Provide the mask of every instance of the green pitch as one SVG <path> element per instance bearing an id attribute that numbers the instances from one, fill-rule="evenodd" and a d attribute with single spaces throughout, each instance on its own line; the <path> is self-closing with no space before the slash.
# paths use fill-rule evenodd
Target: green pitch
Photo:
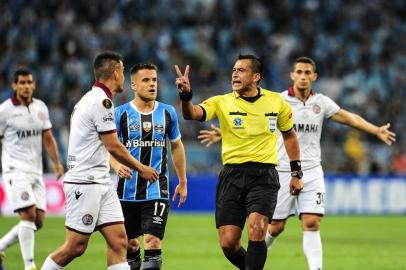
<path id="1" fill-rule="evenodd" d="M 369 217 L 349 216 L 340 217 L 336 216 L 327 216 L 322 222 L 322 234 L 324 254 L 324 269 L 343 270 L 366 269 L 370 270 L 379 269 L 392 270 L 406 269 L 406 217 L 400 216 L 373 216 Z M 218 245 L 217 232 L 214 226 L 214 215 L 190 215 L 172 214 L 169 219 L 163 246 L 164 270 L 201 270 L 205 269 L 216 270 L 234 269 L 224 258 Z M 279 238 L 269 253 L 265 269 L 282 270 L 307 270 L 307 264 L 302 251 L 302 236 L 299 221 L 295 218 L 291 218 L 285 231 Z M 44 228 L 37 233 L 35 254 L 38 268 L 40 267 L 48 254 L 63 243 L 65 235 L 64 222 L 63 218 L 48 217 Z M 92 237 L 88 248 L 84 255 L 78 258 L 65 269 L 106 269 L 105 244 L 99 233 L 95 233 Z M 6 251 L 6 270 L 22 270 L 23 266 L 20 255 L 19 246 L 15 245 Z M 0 235 L 2 235 L 17 222 L 17 218 L 10 218 L 0 217 Z M 246 232 L 242 244 L 246 246 Z"/>

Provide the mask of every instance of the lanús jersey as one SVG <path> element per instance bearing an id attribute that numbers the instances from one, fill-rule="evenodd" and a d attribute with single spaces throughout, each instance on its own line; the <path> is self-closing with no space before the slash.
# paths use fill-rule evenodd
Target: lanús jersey
<path id="1" fill-rule="evenodd" d="M 140 113 L 131 101 L 116 108 L 115 113 L 115 118 L 118 136 L 121 141 L 135 158 L 145 165 L 150 166 L 156 170 L 159 174 L 159 179 L 151 184 L 145 179 L 141 178 L 136 171 L 134 171 L 131 180 L 119 179 L 117 190 L 120 200 L 131 201 L 142 201 L 160 199 L 169 199 L 169 187 L 168 183 L 169 177 L 168 159 L 167 155 L 168 149 L 168 139 L 172 142 L 179 140 L 181 136 L 179 129 L 177 115 L 174 107 L 160 102 L 156 101 L 153 111 L 149 113 Z"/>
<path id="2" fill-rule="evenodd" d="M 14 171 L 19 172 L 42 174 L 42 138 L 43 132 L 52 128 L 47 107 L 41 100 L 33 98 L 31 103 L 27 106 L 20 103 L 15 96 L 3 102 L 0 106 L 0 137 L 4 137 L 2 141 L 2 167 L 3 173 L 9 173 Z"/>
<path id="3" fill-rule="evenodd" d="M 283 132 L 288 131 L 293 127 L 291 108 L 278 93 L 260 88 L 259 98 L 253 102 L 246 101 L 234 92 L 228 94 L 215 96 L 204 101 L 200 106 L 206 111 L 206 118 L 203 120 L 207 121 L 217 117 L 219 122 L 222 133 L 222 158 L 223 164 L 240 164 L 246 162 L 253 162 L 273 164 L 278 164 L 277 149 L 277 128 Z"/>
<path id="4" fill-rule="evenodd" d="M 108 183 L 111 181 L 110 176 L 109 154 L 101 140 L 100 135 L 116 132 L 114 120 L 114 110 L 111 93 L 107 87 L 97 82 L 91 91 L 87 92 L 75 106 L 72 113 L 70 127 L 70 131 L 67 162 L 68 170 L 65 176 L 65 182 L 82 183 Z"/>
<path id="5" fill-rule="evenodd" d="M 323 122 L 325 118 L 329 118 L 339 111 L 340 107 L 330 98 L 322 94 L 316 93 L 312 93 L 306 102 L 304 103 L 294 96 L 292 88 L 281 93 L 282 97 L 292 106 L 294 127 L 296 132 L 300 149 L 300 157 L 302 169 L 309 169 L 319 165 L 321 161 L 321 157 L 320 142 Z M 278 153 L 280 161 L 278 170 L 283 171 L 290 171 L 290 164 L 288 155 L 287 155 L 281 134 L 278 139 Z"/>

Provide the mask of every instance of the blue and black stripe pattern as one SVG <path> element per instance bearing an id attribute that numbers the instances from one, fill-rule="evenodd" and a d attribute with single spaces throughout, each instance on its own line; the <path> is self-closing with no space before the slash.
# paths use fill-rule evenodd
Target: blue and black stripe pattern
<path id="1" fill-rule="evenodd" d="M 135 170 L 131 179 L 119 179 L 117 188 L 117 192 L 120 200 L 131 201 L 142 201 L 160 199 L 169 199 L 169 185 L 168 181 L 169 177 L 167 150 L 169 141 L 175 141 L 181 138 L 179 129 L 177 116 L 175 110 L 172 106 L 163 103 L 157 102 L 154 111 L 148 114 L 144 114 L 137 111 L 135 106 L 129 102 L 115 109 L 115 119 L 119 138 L 133 156 L 142 163 L 152 167 L 158 171 L 159 175 L 159 180 L 151 184 L 146 180 L 140 177 Z"/>

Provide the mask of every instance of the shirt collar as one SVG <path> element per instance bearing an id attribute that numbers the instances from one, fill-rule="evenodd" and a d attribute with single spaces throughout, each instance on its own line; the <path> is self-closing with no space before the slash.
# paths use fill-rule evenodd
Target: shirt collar
<path id="1" fill-rule="evenodd" d="M 235 91 L 233 91 L 234 98 L 239 99 L 237 98 L 241 98 L 240 94 L 239 94 Z M 256 88 L 259 90 L 259 96 L 262 96 L 263 94 L 263 89 L 260 87 Z"/>
<path id="2" fill-rule="evenodd" d="M 18 106 L 22 104 L 21 103 L 18 99 L 16 94 L 15 92 L 11 98 L 12 103 L 14 106 Z M 32 97 L 30 101 L 28 104 L 31 104 L 33 101 Z"/>
<path id="3" fill-rule="evenodd" d="M 111 92 L 109 88 L 104 84 L 99 81 L 96 81 L 94 85 L 95 87 L 99 87 L 100 88 L 104 91 L 108 98 L 112 99 L 113 97 Z"/>
<path id="4" fill-rule="evenodd" d="M 292 97 L 295 97 L 294 90 L 293 86 L 289 86 L 291 87 L 288 87 L 288 95 Z M 310 95 L 314 95 L 313 89 L 312 91 L 311 89 Z"/>

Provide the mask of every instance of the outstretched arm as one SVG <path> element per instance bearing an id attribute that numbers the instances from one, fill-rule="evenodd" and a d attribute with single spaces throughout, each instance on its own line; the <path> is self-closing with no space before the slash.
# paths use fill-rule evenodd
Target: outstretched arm
<path id="1" fill-rule="evenodd" d="M 188 64 L 183 75 L 178 66 L 179 65 L 175 65 L 175 69 L 177 74 L 176 83 L 179 93 L 180 98 L 182 102 L 182 114 L 185 120 L 202 120 L 204 114 L 203 110 L 199 105 L 195 105 L 191 102 L 192 94 L 189 79 L 189 72 L 190 68 Z"/>
<path id="2" fill-rule="evenodd" d="M 396 134 L 389 130 L 390 122 L 384 125 L 379 127 L 367 121 L 363 118 L 357 114 L 347 111 L 341 108 L 337 113 L 333 115 L 330 119 L 339 123 L 344 124 L 371 134 L 377 136 L 380 140 L 389 145 L 396 141 Z"/>
<path id="3" fill-rule="evenodd" d="M 59 157 L 56 141 L 52 133 L 51 129 L 49 129 L 43 132 L 43 143 L 48 154 L 52 160 L 54 164 L 54 170 L 58 180 L 62 175 L 63 175 L 64 171 L 63 165 L 61 163 Z"/>
<path id="4" fill-rule="evenodd" d="M 183 144 L 181 140 L 178 140 L 174 142 L 171 142 L 171 148 L 172 158 L 175 168 L 176 172 L 179 182 L 175 189 L 175 191 L 173 197 L 173 202 L 179 195 L 179 200 L 178 207 L 181 207 L 184 203 L 186 199 L 187 195 L 187 187 L 186 168 L 186 164 L 185 153 Z"/>

